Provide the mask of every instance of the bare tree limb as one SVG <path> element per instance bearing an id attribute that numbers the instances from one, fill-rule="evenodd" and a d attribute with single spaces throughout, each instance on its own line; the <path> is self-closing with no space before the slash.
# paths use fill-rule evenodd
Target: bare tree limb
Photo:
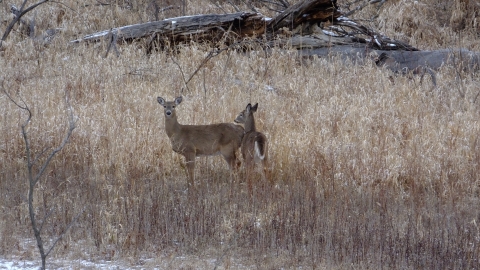
<path id="1" fill-rule="evenodd" d="M 85 208 L 79 213 L 78 213 L 66 227 L 64 230 L 51 245 L 51 246 L 46 253 L 46 256 L 48 256 L 56 245 L 58 241 L 62 239 L 63 237 L 83 213 L 84 213 L 85 209 Z"/>
<path id="2" fill-rule="evenodd" d="M 225 51 L 226 51 L 235 47 L 241 47 L 250 44 L 256 41 L 241 41 L 232 44 L 224 48 L 220 49 L 215 49 L 209 52 L 209 53 L 202 62 L 190 76 L 188 79 L 184 79 L 186 78 L 184 73 L 180 65 L 173 57 L 174 56 L 171 57 L 172 61 L 176 64 L 180 71 L 182 75 L 184 82 L 186 88 L 188 89 L 188 84 L 193 78 L 209 60 Z"/>
<path id="3" fill-rule="evenodd" d="M 37 172 L 34 177 L 33 168 L 39 156 L 40 156 L 47 150 L 41 151 L 43 152 L 32 161 L 32 158 L 30 142 L 26 128 L 32 118 L 32 112 L 24 100 L 20 96 L 20 99 L 24 105 L 20 105 L 6 90 L 4 86 L 4 81 L 2 81 L 2 87 L 4 92 L 10 101 L 11 101 L 19 108 L 26 111 L 28 113 L 28 117 L 21 127 L 23 139 L 25 143 L 25 149 L 26 153 L 28 174 L 27 176 L 29 184 L 28 199 L 28 205 L 30 221 L 34 234 L 42 261 L 41 269 L 45 269 L 46 265 L 46 259 L 56 244 L 62 237 L 66 230 L 68 230 L 76 218 L 69 224 L 64 232 L 57 239 L 52 245 L 46 253 L 45 250 L 45 244 L 42 238 L 41 233 L 46 220 L 51 214 L 52 209 L 46 213 L 42 221 L 40 223 L 35 215 L 35 211 L 33 203 L 35 187 L 53 158 L 56 154 L 64 148 L 76 126 L 73 114 L 73 112 L 68 99 L 68 93 L 65 94 L 65 99 L 67 106 L 69 127 L 66 134 L 60 145 L 53 150 L 46 159 L 38 172 Z"/>
<path id="4" fill-rule="evenodd" d="M 12 30 L 14 26 L 25 14 L 42 4 L 49 2 L 49 0 L 43 0 L 31 6 L 24 10 L 26 4 L 28 0 L 24 0 L 20 9 L 18 13 L 10 23 L 7 27 L 1 39 L 1 41 L 5 41 Z M 1 43 L 0 41 L 0 45 L 1 47 Z"/>
<path id="5" fill-rule="evenodd" d="M 46 213 L 43 218 L 41 222 L 40 221 L 39 231 L 42 231 L 44 225 L 46 220 L 49 218 L 54 211 L 55 207 L 51 207 Z"/>
<path id="6" fill-rule="evenodd" d="M 121 56 L 116 46 L 118 37 L 117 32 L 117 30 L 114 31 L 113 32 L 111 28 L 109 35 L 107 35 L 106 39 L 109 44 L 106 52 L 104 56 L 105 59 L 108 56 L 109 52 L 113 46 L 113 48 L 117 57 Z"/>
<path id="7" fill-rule="evenodd" d="M 50 149 L 50 147 L 48 147 L 46 148 L 39 153 L 32 161 L 33 164 L 35 164 L 42 155 L 43 157 L 43 155 L 46 151 Z"/>
<path id="8" fill-rule="evenodd" d="M 172 55 L 171 56 L 172 61 L 176 64 L 179 69 L 181 74 L 186 88 L 188 89 L 188 85 L 189 79 L 188 82 L 185 78 L 185 75 L 182 68 L 181 68 L 180 64 L 176 61 Z M 183 91 L 183 88 L 182 89 Z"/>
<path id="9" fill-rule="evenodd" d="M 476 101 L 479 95 L 480 95 L 480 91 L 478 91 L 473 101 L 473 103 L 476 103 Z"/>

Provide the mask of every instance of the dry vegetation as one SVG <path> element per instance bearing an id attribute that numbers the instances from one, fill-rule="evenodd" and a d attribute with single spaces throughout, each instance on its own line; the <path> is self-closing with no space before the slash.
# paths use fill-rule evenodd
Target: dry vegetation
<path id="1" fill-rule="evenodd" d="M 83 6 L 84 1 L 45 4 L 35 12 L 38 30 L 60 27 L 64 30 L 49 46 L 40 46 L 17 31 L 12 33 L 1 53 L 0 76 L 6 90 L 17 99 L 23 98 L 33 111 L 33 118 L 28 130 L 34 155 L 59 144 L 67 129 L 65 93 L 70 95 L 77 125 L 70 142 L 57 156 L 38 185 L 36 201 L 39 217 L 51 206 L 55 209 L 45 226 L 46 239 L 61 232 L 77 213 L 86 210 L 57 248 L 53 256 L 90 260 L 116 260 L 131 266 L 183 268 L 250 268 L 269 269 L 305 267 L 314 268 L 394 268 L 475 269 L 480 267 L 480 168 L 479 77 L 447 65 L 438 72 L 436 89 L 428 79 L 420 83 L 419 78 L 399 77 L 374 65 L 358 66 L 331 58 L 300 62 L 293 51 L 274 49 L 269 57 L 260 52 L 242 53 L 231 50 L 211 59 L 182 92 L 183 78 L 179 68 L 188 76 L 198 67 L 210 49 L 207 45 L 188 44 L 173 55 L 160 51 L 147 57 L 141 44 L 120 45 L 121 57 L 111 54 L 104 59 L 106 44 L 70 46 L 67 42 L 82 35 L 116 26 L 148 21 L 147 1 L 115 1 L 105 6 Z M 271 187 L 259 177 L 252 198 L 243 180 L 232 184 L 227 166 L 220 156 L 197 159 L 197 195 L 188 197 L 184 158 L 173 152 L 164 128 L 163 110 L 156 101 L 157 95 L 170 99 L 182 93 L 185 101 L 176 109 L 180 123 L 201 124 L 232 121 L 248 102 L 258 102 L 257 128 L 267 135 L 275 185 Z M 381 31 L 394 38 L 400 38 L 422 49 L 465 47 L 479 52 L 478 6 L 471 1 L 427 0 L 423 1 L 386 1 L 375 21 Z M 28 217 L 25 151 L 19 128 L 27 116 L 1 93 L 0 101 L 0 257 L 38 258 L 38 251 L 26 241 L 33 238 Z M 186 4 L 169 15 L 223 12 L 208 1 L 182 1 Z M 472 5 L 478 13 L 466 12 L 463 28 L 455 22 L 462 5 Z M 9 17 L 10 1 L 0 1 L 0 18 Z M 377 10 L 372 8 L 355 15 L 369 17 Z M 0 27 L 2 31 L 8 22 L 2 21 Z"/>

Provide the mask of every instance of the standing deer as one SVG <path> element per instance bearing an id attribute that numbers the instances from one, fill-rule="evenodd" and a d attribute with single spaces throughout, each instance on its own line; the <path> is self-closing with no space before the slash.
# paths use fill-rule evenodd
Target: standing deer
<path id="1" fill-rule="evenodd" d="M 249 190 L 252 191 L 252 186 L 250 177 L 255 167 L 256 163 L 262 163 L 265 178 L 269 179 L 268 158 L 268 141 L 266 137 L 263 133 L 256 131 L 255 122 L 253 113 L 257 111 L 258 103 L 253 106 L 249 103 L 243 111 L 238 115 L 234 121 L 240 124 L 244 124 L 244 129 L 245 133 L 242 141 L 241 150 L 245 166 L 247 182 Z"/>
<path id="2" fill-rule="evenodd" d="M 161 97 L 157 98 L 158 103 L 164 107 L 165 123 L 165 130 L 171 142 L 173 151 L 177 152 L 185 157 L 189 179 L 189 186 L 193 187 L 195 177 L 194 173 L 195 165 L 195 157 L 204 155 L 208 156 L 212 155 L 221 154 L 229 165 L 230 170 L 237 170 L 240 165 L 240 161 L 236 158 L 236 151 L 240 146 L 244 133 L 244 129 L 238 125 L 227 123 L 222 123 L 207 125 L 183 125 L 178 123 L 175 108 L 183 101 L 181 96 L 172 101 L 166 101 Z"/>

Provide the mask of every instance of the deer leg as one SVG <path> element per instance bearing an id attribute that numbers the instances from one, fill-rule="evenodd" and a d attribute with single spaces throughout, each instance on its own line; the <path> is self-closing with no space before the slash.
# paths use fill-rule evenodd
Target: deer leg
<path id="1" fill-rule="evenodd" d="M 238 169 L 240 162 L 237 158 L 236 156 L 235 149 L 227 149 L 230 151 L 222 151 L 221 149 L 222 155 L 228 164 L 230 169 L 230 177 L 231 183 L 236 182 Z"/>
<path id="2" fill-rule="evenodd" d="M 188 181 L 188 186 L 193 188 L 194 186 L 195 174 L 194 176 L 195 162 L 195 153 L 186 153 L 185 155 L 187 171 L 188 173 L 189 183 Z"/>
<path id="3" fill-rule="evenodd" d="M 222 155 L 229 166 L 230 172 L 230 188 L 229 197 L 233 197 L 234 187 L 234 183 L 238 182 L 237 175 L 237 170 L 239 161 L 237 159 L 236 154 L 234 148 L 233 150 L 229 149 L 222 149 L 221 151 Z"/>
<path id="4" fill-rule="evenodd" d="M 254 161 L 252 160 L 247 160 L 245 165 L 246 177 L 247 186 L 250 194 L 251 195 L 253 194 L 252 179 L 252 175 L 254 167 Z"/>
<path id="5" fill-rule="evenodd" d="M 271 176 L 271 168 L 269 167 L 268 160 L 265 158 L 262 162 L 263 167 L 264 175 L 268 183 L 269 182 L 272 186 L 273 184 L 273 180 Z"/>
<path id="6" fill-rule="evenodd" d="M 235 149 L 231 147 L 227 147 L 220 150 L 221 153 L 225 160 L 228 164 L 231 171 L 236 171 L 240 165 L 241 163 L 237 158 Z"/>

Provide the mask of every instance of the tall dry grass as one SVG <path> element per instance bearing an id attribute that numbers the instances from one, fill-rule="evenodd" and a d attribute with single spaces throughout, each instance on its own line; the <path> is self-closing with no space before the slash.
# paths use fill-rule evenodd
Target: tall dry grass
<path id="1" fill-rule="evenodd" d="M 433 88 L 430 80 L 397 76 L 372 64 L 359 66 L 333 58 L 298 61 L 295 51 L 273 49 L 271 55 L 230 51 L 213 58 L 185 88 L 181 71 L 188 76 L 196 70 L 210 49 L 207 45 L 190 44 L 181 48 L 177 54 L 159 52 L 147 57 L 141 43 L 120 45 L 121 57 L 104 57 L 106 44 L 68 46 L 68 41 L 81 35 L 123 24 L 148 20 L 142 1 L 132 1 L 136 8 L 125 8 L 123 2 L 117 5 L 84 7 L 74 1 L 66 2 L 74 11 L 59 4 L 45 5 L 37 11 L 37 27 L 63 27 L 65 32 L 46 48 L 23 38 L 19 32 L 13 32 L 0 58 L 4 88 L 18 100 L 22 99 L 32 108 L 33 120 L 28 129 L 34 155 L 58 145 L 68 126 L 64 96 L 67 92 L 78 123 L 69 144 L 55 159 L 38 185 L 35 200 L 39 218 L 49 209 L 54 209 L 44 228 L 45 240 L 59 234 L 80 211 L 86 210 L 57 248 L 53 256 L 91 260 L 118 260 L 129 265 L 204 268 L 214 265 L 226 268 L 370 268 L 478 268 L 480 254 L 479 169 L 480 161 L 479 128 L 478 74 L 465 73 L 447 65 L 437 73 L 438 87 Z M 240 174 L 238 182 L 231 183 L 228 167 L 220 156 L 197 159 L 197 196 L 187 197 L 187 178 L 183 158 L 173 152 L 164 130 L 163 111 L 155 100 L 158 95 L 170 99 L 181 94 L 185 99 L 177 109 L 179 121 L 185 124 L 203 124 L 232 121 L 248 102 L 258 102 L 257 128 L 269 137 L 274 188 L 259 177 L 251 197 Z M 28 218 L 25 151 L 19 128 L 27 116 L 4 96 L 0 94 L 0 191 L 0 255 L 34 259 L 38 254 L 28 241 L 32 236 Z M 188 14 L 218 12 L 208 1 L 202 5 L 187 1 L 185 5 Z M 475 43 L 466 35 L 444 35 L 443 45 L 447 47 Z M 412 35 L 410 42 L 430 48 L 440 46 L 426 37 Z M 387 23 L 384 32 L 411 35 Z M 388 1 L 392 8 L 407 8 L 410 2 Z M 2 18 L 10 8 L 1 2 Z M 436 5 L 438 1 L 422 1 L 421 5 Z M 392 14 L 390 20 L 402 21 L 401 16 Z"/>

